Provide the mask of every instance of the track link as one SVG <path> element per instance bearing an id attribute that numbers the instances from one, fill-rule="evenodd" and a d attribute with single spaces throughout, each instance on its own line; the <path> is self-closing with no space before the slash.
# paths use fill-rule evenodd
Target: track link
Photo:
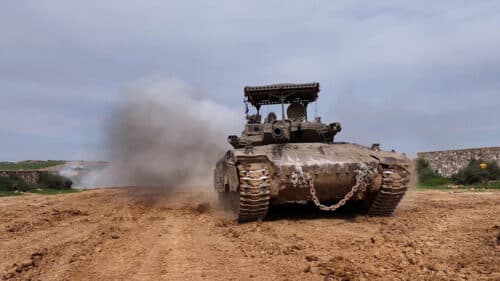
<path id="1" fill-rule="evenodd" d="M 240 192 L 238 214 L 238 221 L 243 222 L 261 220 L 266 216 L 268 209 L 270 198 L 270 178 L 269 180 L 270 172 L 266 163 L 247 163 L 245 164 L 238 165 Z"/>
<path id="2" fill-rule="evenodd" d="M 388 216 L 392 215 L 392 214 L 403 197 L 407 189 L 408 177 L 408 172 L 401 168 L 397 167 L 388 167 L 383 170 L 382 179 L 382 186 L 368 210 L 368 216 Z"/>

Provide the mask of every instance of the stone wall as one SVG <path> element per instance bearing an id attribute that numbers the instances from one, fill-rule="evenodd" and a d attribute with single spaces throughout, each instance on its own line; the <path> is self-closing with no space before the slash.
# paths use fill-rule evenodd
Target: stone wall
<path id="1" fill-rule="evenodd" d="M 29 184 L 35 184 L 37 183 L 40 176 L 41 171 L 35 170 L 4 170 L 0 171 L 0 176 L 6 176 L 14 174 L 19 176 L 24 179 L 25 182 Z"/>
<path id="2" fill-rule="evenodd" d="M 500 147 L 487 147 L 485 148 L 462 149 L 456 150 L 451 150 L 427 152 L 421 152 L 417 153 L 417 157 L 427 160 L 431 168 L 442 176 L 449 177 L 455 173 L 460 169 L 466 166 L 471 159 L 481 159 L 487 161 L 497 161 L 500 165 Z"/>

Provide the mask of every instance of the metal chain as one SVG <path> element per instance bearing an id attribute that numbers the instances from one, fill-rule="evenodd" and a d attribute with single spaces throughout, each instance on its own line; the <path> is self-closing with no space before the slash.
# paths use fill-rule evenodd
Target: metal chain
<path id="1" fill-rule="evenodd" d="M 309 175 L 307 175 L 308 179 L 307 179 L 310 187 L 309 190 L 313 201 L 318 208 L 323 211 L 334 211 L 346 204 L 347 201 L 359 190 L 366 190 L 366 188 L 369 184 L 371 180 L 372 172 L 368 166 L 364 163 L 360 163 L 355 171 L 356 175 L 356 182 L 350 191 L 346 194 L 344 198 L 337 203 L 332 205 L 328 206 L 321 204 L 316 194 L 316 191 L 314 186 L 312 177 Z"/>

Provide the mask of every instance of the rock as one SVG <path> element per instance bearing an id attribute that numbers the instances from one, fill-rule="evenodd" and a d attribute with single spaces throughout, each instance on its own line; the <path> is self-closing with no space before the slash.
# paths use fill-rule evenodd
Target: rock
<path id="1" fill-rule="evenodd" d="M 49 249 L 45 248 L 39 251 L 35 251 L 37 252 L 32 253 L 32 257 L 35 256 L 42 256 L 46 254 L 47 254 L 48 250 Z"/>
<path id="2" fill-rule="evenodd" d="M 415 249 L 415 243 L 412 241 L 407 241 L 406 244 L 406 246 L 411 248 Z"/>
<path id="3" fill-rule="evenodd" d="M 16 269 L 14 268 L 4 273 L 3 278 L 6 279 L 10 279 L 15 277 L 16 275 Z"/>
<path id="4" fill-rule="evenodd" d="M 303 249 L 303 247 L 299 245 L 292 245 L 287 247 L 281 252 L 285 255 L 289 255 L 295 253 L 297 251 L 299 251 Z"/>
<path id="5" fill-rule="evenodd" d="M 114 239 L 118 239 L 121 237 L 119 235 L 115 234 L 111 235 L 111 238 Z"/>
<path id="6" fill-rule="evenodd" d="M 20 266 L 22 267 L 20 268 L 27 268 L 33 266 L 34 266 L 34 261 L 30 259 L 28 260 L 26 260 L 22 262 Z"/>
<path id="7" fill-rule="evenodd" d="M 102 251 L 102 248 L 98 247 L 97 246 L 94 250 L 94 252 L 99 253 Z"/>
<path id="8" fill-rule="evenodd" d="M 371 275 L 369 274 L 378 276 L 379 274 L 378 269 L 374 266 L 370 265 L 366 265 L 368 266 L 365 266 L 364 271 L 365 276 L 369 275 Z"/>
<path id="9" fill-rule="evenodd" d="M 31 258 L 32 261 L 34 265 L 35 265 L 41 261 L 43 256 L 47 254 L 47 248 L 43 248 L 45 249 L 32 253 Z"/>
<path id="10" fill-rule="evenodd" d="M 446 271 L 446 266 L 444 264 L 438 263 L 439 264 L 435 264 L 435 268 L 439 271 Z"/>
<path id="11" fill-rule="evenodd" d="M 308 265 L 304 268 L 303 272 L 306 273 L 310 272 L 311 271 L 311 267 L 312 266 Z"/>
<path id="12" fill-rule="evenodd" d="M 409 253 L 407 253 L 406 256 L 407 259 L 410 264 L 415 265 L 418 263 L 414 255 L 415 254 Z"/>
<path id="13" fill-rule="evenodd" d="M 332 264 L 323 263 L 319 263 L 317 268 L 317 272 L 320 276 L 321 275 L 325 276 L 325 281 L 326 279 L 326 277 L 331 276 L 331 277 L 335 276 L 335 269 L 330 265 Z"/>
<path id="14" fill-rule="evenodd" d="M 320 259 L 316 256 L 312 255 L 309 255 L 305 257 L 306 261 L 310 262 L 317 261 Z"/>
<path id="15" fill-rule="evenodd" d="M 445 269 L 445 267 L 441 264 L 428 264 L 427 267 L 429 270 L 434 271 L 444 271 Z"/>

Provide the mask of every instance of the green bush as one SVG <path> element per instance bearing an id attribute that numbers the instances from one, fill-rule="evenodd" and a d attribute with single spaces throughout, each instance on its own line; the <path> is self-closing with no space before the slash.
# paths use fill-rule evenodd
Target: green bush
<path id="1" fill-rule="evenodd" d="M 495 161 L 487 162 L 480 160 L 476 159 L 472 159 L 465 168 L 460 169 L 457 173 L 452 176 L 453 183 L 468 185 L 480 183 L 485 183 L 491 180 L 496 180 L 500 179 L 500 168 Z M 480 166 L 481 163 L 487 163 L 487 169 L 481 169 Z"/>
<path id="2" fill-rule="evenodd" d="M 444 185 L 445 185 L 451 182 L 448 178 L 443 177 L 436 172 L 432 170 L 428 163 L 425 159 L 418 158 L 416 161 L 416 167 L 418 178 L 419 184 L 422 186 L 428 186 L 428 187 Z"/>
<path id="3" fill-rule="evenodd" d="M 500 180 L 500 168 L 497 161 L 492 161 L 487 163 L 488 167 L 487 168 L 489 175 L 489 180 Z"/>
<path id="4" fill-rule="evenodd" d="M 71 180 L 65 177 L 58 175 L 45 172 L 46 173 L 41 173 L 37 184 L 39 188 L 43 188 L 62 189 L 67 189 L 71 188 L 72 184 Z"/>
<path id="5" fill-rule="evenodd" d="M 0 191 L 27 191 L 33 188 L 32 186 L 25 182 L 23 178 L 17 175 L 11 174 L 12 175 L 0 176 Z"/>
<path id="6" fill-rule="evenodd" d="M 64 164 L 66 163 L 65 161 L 55 160 L 49 160 L 45 161 L 39 160 L 27 160 L 29 161 L 13 162 L 0 162 L 0 170 L 29 170 L 42 169 L 51 167 Z"/>

